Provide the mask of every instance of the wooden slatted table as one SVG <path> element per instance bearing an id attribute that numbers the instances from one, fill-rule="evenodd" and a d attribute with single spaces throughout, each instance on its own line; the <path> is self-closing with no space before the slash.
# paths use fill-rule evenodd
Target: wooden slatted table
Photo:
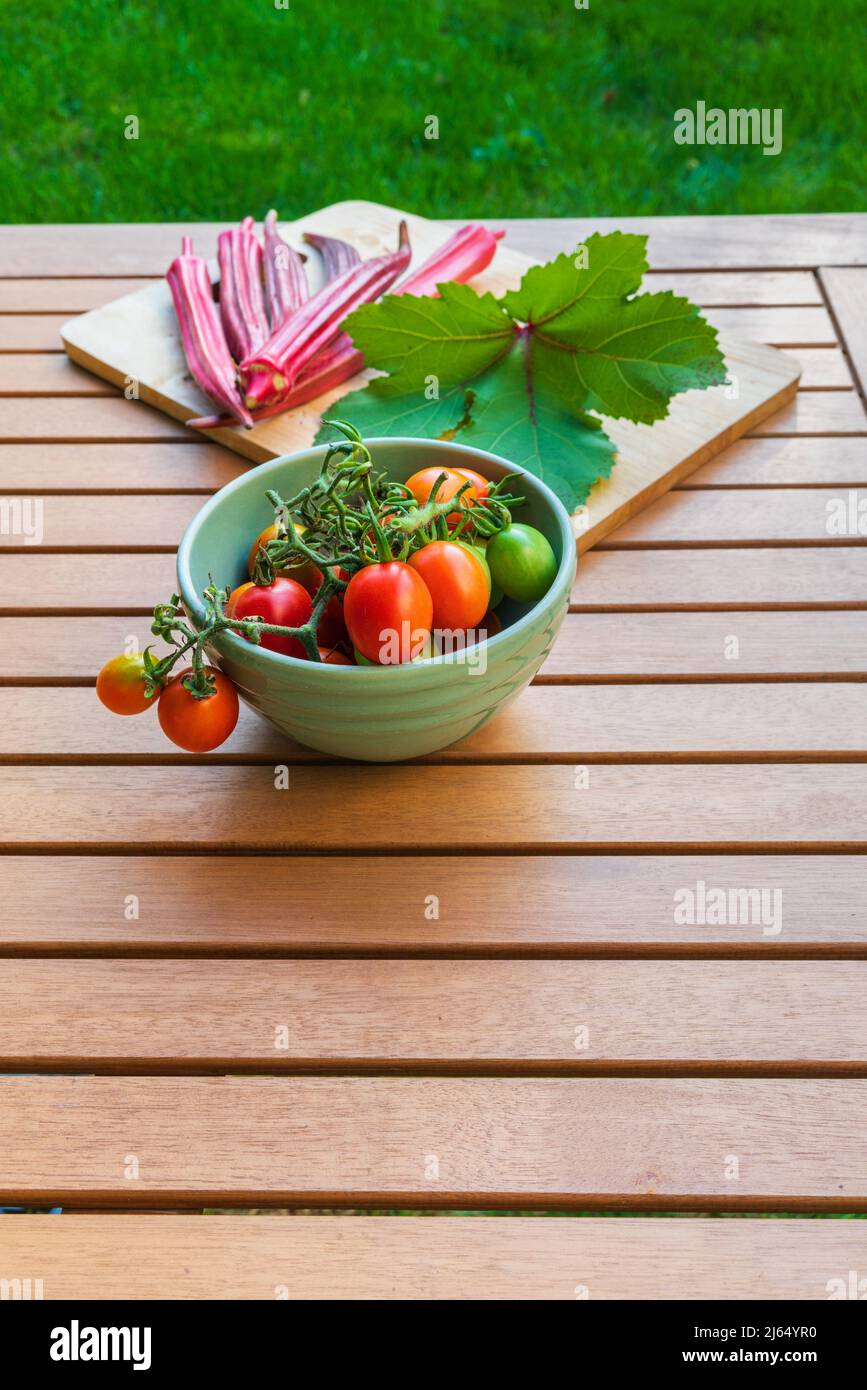
<path id="1" fill-rule="evenodd" d="M 829 1281 L 867 1266 L 867 1225 L 831 1216 L 867 1212 L 867 878 L 867 517 L 846 536 L 828 534 L 828 503 L 841 496 L 867 511 L 867 216 L 606 222 L 650 233 L 651 286 L 689 293 L 722 328 L 793 351 L 804 367 L 797 400 L 598 547 L 581 565 L 564 631 L 533 687 L 500 719 L 463 744 L 411 766 L 339 766 L 283 741 L 246 711 L 226 748 L 194 760 L 163 742 L 153 720 L 118 721 L 93 696 L 94 671 L 130 637 L 146 641 L 151 606 L 172 590 L 175 545 L 204 497 L 239 473 L 244 462 L 72 366 L 58 349 L 60 323 L 162 274 L 179 240 L 176 226 L 2 228 L 0 236 L 0 496 L 43 499 L 45 544 L 0 533 L 0 874 L 0 1201 L 37 1210 L 0 1217 L 0 1278 L 40 1278 L 49 1297 L 827 1298 Z M 573 246 L 596 222 L 508 223 L 511 244 L 542 258 Z M 293 763 L 290 792 L 274 790 L 274 763 Z M 217 228 L 200 226 L 196 244 L 211 255 Z"/>

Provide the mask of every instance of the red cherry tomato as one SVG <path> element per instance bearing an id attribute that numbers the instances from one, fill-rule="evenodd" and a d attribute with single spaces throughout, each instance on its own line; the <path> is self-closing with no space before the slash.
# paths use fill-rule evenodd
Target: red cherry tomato
<path id="1" fill-rule="evenodd" d="M 121 654 L 106 663 L 99 672 L 96 682 L 96 693 L 103 704 L 115 714 L 130 715 L 139 713 L 156 704 L 156 697 L 146 698 L 144 680 L 145 672 L 143 657 L 139 654 L 129 655 Z"/>
<path id="2" fill-rule="evenodd" d="M 312 613 L 312 599 L 306 589 L 294 580 L 278 574 L 270 586 L 260 586 L 250 583 L 239 586 L 230 596 L 226 609 L 227 615 L 238 620 L 250 617 L 259 617 L 269 624 L 290 627 L 300 627 L 307 623 Z M 304 659 L 307 653 L 299 639 L 276 634 L 262 633 L 261 646 L 269 650 Z"/>
<path id="3" fill-rule="evenodd" d="M 319 645 L 329 648 L 334 647 L 348 639 L 348 635 L 343 610 L 343 595 L 335 595 L 328 602 L 319 620 L 316 636 Z"/>
<path id="4" fill-rule="evenodd" d="M 421 576 L 405 562 L 389 561 L 365 566 L 353 576 L 345 592 L 344 601 L 344 617 L 354 647 L 371 662 L 388 665 L 409 662 L 429 638 L 434 606 L 429 591 Z"/>
<path id="5" fill-rule="evenodd" d="M 238 720 L 239 704 L 236 688 L 229 678 L 214 668 L 206 668 L 216 684 L 216 694 L 200 699 L 196 698 L 183 683 L 191 674 L 192 668 L 187 668 L 168 682 L 159 697 L 158 718 L 163 731 L 172 742 L 186 751 L 200 753 L 211 751 L 223 743 L 232 732 Z"/>
<path id="6" fill-rule="evenodd" d="M 432 542 L 412 554 L 408 562 L 412 569 L 421 576 L 430 592 L 433 603 L 433 625 L 438 630 L 450 630 L 473 628 L 483 616 L 488 607 L 490 591 L 483 561 L 468 547 L 448 540 Z"/>
<path id="7" fill-rule="evenodd" d="M 332 596 L 320 617 L 316 634 L 318 645 L 331 648 L 349 640 L 343 613 L 343 592 Z M 315 598 L 323 579 L 322 573 L 317 570 L 318 579 L 313 587 L 307 590 Z M 348 573 L 340 567 L 335 567 L 334 572 L 336 577 L 344 581 L 348 580 Z"/>

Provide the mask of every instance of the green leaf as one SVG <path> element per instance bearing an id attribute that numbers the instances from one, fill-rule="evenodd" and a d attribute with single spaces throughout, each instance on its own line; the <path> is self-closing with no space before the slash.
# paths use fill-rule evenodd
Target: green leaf
<path id="1" fill-rule="evenodd" d="M 499 454 L 533 473 L 547 483 L 570 511 L 585 502 L 595 482 L 610 475 L 615 459 L 615 447 L 598 422 L 563 405 L 549 386 L 544 366 L 540 367 L 533 341 L 525 338 L 519 346 L 472 383 L 475 394 L 468 423 L 460 430 L 459 438 L 468 444 Z"/>
<path id="2" fill-rule="evenodd" d="M 670 399 L 680 392 L 724 383 L 726 379 L 725 365 L 717 343 L 717 333 L 687 300 L 666 292 L 640 296 L 602 314 L 591 305 L 573 307 L 568 328 L 557 318 L 534 332 L 535 343 L 544 356 L 551 385 L 561 400 L 585 399 L 587 406 L 613 418 L 625 418 L 646 424 L 666 416 Z"/>
<path id="3" fill-rule="evenodd" d="M 341 409 L 366 438 L 385 436 L 458 437 L 466 443 L 499 454 L 543 479 L 571 510 L 584 503 L 595 481 L 610 474 L 615 460 L 615 448 L 598 421 L 560 405 L 542 373 L 530 369 L 536 353 L 526 337 L 467 387 L 459 383 L 436 399 L 426 400 L 422 390 L 385 398 L 366 387 L 341 399 Z M 317 443 L 331 438 L 325 426 L 317 436 Z"/>
<path id="4" fill-rule="evenodd" d="M 569 508 L 584 503 L 595 481 L 611 474 L 615 448 L 591 412 L 648 424 L 664 417 L 675 393 L 724 383 L 725 369 L 715 330 L 703 320 L 695 306 L 671 293 L 636 295 L 646 266 L 645 237 L 616 232 L 592 235 L 574 253 L 528 269 L 519 287 L 498 299 L 455 283 L 442 286 L 440 300 L 396 295 L 358 309 L 345 324 L 370 367 L 389 373 L 343 399 L 341 408 L 365 435 L 454 436 L 501 455 L 545 478 Z"/>
<path id="5" fill-rule="evenodd" d="M 401 436 L 431 438 L 441 438 L 458 428 L 465 414 L 465 400 L 469 393 L 461 382 L 436 398 L 428 400 L 423 391 L 413 391 L 401 396 L 382 395 L 371 390 L 369 386 L 348 394 L 341 399 L 340 408 L 367 440 L 377 436 Z M 317 433 L 315 443 L 330 442 L 333 436 L 330 426 L 323 424 Z"/>
<path id="6" fill-rule="evenodd" d="M 592 305 L 606 313 L 610 312 L 623 297 L 636 291 L 647 268 L 645 236 L 615 232 L 607 235 L 593 234 L 574 253 L 561 255 L 551 262 L 530 268 L 525 274 L 518 289 L 505 294 L 501 301 L 507 312 L 520 321 L 537 325 L 550 325 L 552 319 L 568 327 L 571 313 L 577 305 Z"/>
<path id="7" fill-rule="evenodd" d="M 370 387 L 379 395 L 401 395 L 436 378 L 441 390 L 475 376 L 507 349 L 515 331 L 512 320 L 492 294 L 479 295 L 464 284 L 447 283 L 442 286 L 440 298 L 405 295 L 386 296 L 380 303 L 363 305 L 347 318 L 344 327 L 369 364 L 392 374 L 387 378 L 378 378 Z"/>

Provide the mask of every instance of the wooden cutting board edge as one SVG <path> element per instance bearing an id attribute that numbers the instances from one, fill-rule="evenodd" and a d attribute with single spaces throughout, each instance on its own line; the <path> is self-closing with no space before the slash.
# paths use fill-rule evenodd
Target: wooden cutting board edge
<path id="1" fill-rule="evenodd" d="M 673 417 L 649 427 L 619 422 L 605 422 L 618 445 L 618 461 L 612 478 L 596 485 L 586 506 L 572 519 L 578 552 L 582 554 L 780 408 L 794 398 L 802 370 L 796 359 L 773 348 L 747 343 L 720 334 L 719 342 L 728 362 L 757 357 L 780 384 L 756 401 L 743 415 L 732 417 L 676 462 L 618 501 L 617 493 L 622 492 L 625 451 L 634 460 L 657 450 Z M 131 381 L 129 374 L 98 357 L 86 347 L 89 326 L 124 301 L 120 300 L 69 320 L 61 329 L 61 341 L 70 359 L 123 391 Z M 436 225 L 402 211 L 364 202 L 347 202 L 327 208 L 280 229 L 295 240 L 299 229 L 315 223 L 322 231 L 333 216 L 362 226 L 365 218 L 394 225 L 397 219 L 406 215 L 411 225 L 430 227 Z M 267 424 L 250 431 L 231 428 L 197 431 L 197 435 L 220 443 L 256 464 L 270 460 L 282 452 L 260 434 Z M 321 416 L 348 391 L 364 385 L 366 373 L 349 380 L 334 391 L 292 412 L 299 432 L 314 437 Z M 199 412 L 143 381 L 137 381 L 138 399 L 183 423 Z M 506 253 L 513 272 L 534 263 L 531 258 L 503 247 L 498 253 L 498 260 Z M 164 289 L 152 284 L 123 298 L 128 301 Z M 682 410 L 685 396 L 677 398 L 674 408 Z M 440 227 L 443 240 L 450 234 L 449 227 Z"/>

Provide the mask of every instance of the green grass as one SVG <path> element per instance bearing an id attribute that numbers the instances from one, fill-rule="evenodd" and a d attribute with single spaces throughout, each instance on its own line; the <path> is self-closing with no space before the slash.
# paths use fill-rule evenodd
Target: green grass
<path id="1" fill-rule="evenodd" d="M 846 211 L 865 207 L 862 168 L 867 60 L 857 38 L 864 9 L 852 0 L 678 0 L 677 4 L 592 0 L 587 11 L 568 0 L 432 0 L 410 5 L 391 0 L 328 0 L 276 9 L 273 0 L 177 0 L 113 4 L 92 0 L 21 7 L 8 0 L 0 8 L 0 50 L 4 53 L 0 222 L 231 219 L 275 205 L 284 218 L 344 198 L 362 197 L 396 204 L 429 215 L 588 216 L 682 213 Z M 757 147 L 675 146 L 672 113 L 701 99 L 709 106 L 783 108 L 783 151 L 773 159 Z M 139 117 L 140 139 L 124 139 L 124 117 Z M 425 119 L 439 119 L 439 140 L 424 138 Z"/>

